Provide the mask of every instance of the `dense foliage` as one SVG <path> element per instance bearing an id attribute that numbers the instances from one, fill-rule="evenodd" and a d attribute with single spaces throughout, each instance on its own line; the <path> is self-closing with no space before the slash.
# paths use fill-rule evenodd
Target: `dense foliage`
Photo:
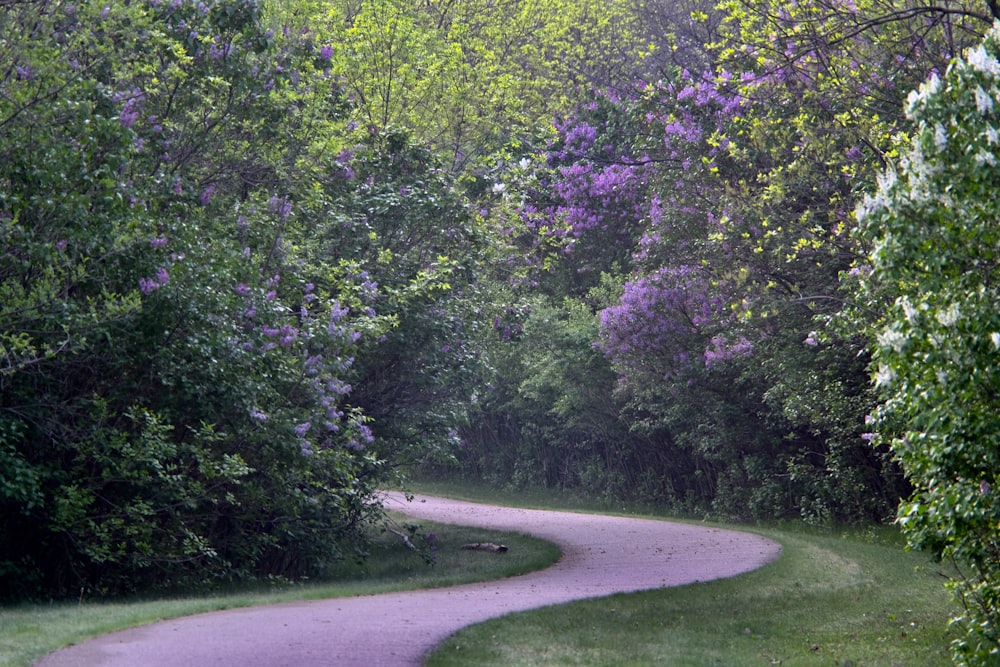
<path id="1" fill-rule="evenodd" d="M 460 205 L 432 179 L 426 160 L 392 174 L 379 168 L 412 152 L 404 136 L 351 138 L 344 93 L 326 68 L 328 54 L 309 32 L 274 33 L 254 2 L 110 5 L 53 2 L 12 4 L 3 15 L 4 78 L 0 114 L 2 257 L 0 261 L 2 342 L 0 578 L 3 594 L 100 594 L 153 586 L 244 577 L 313 575 L 357 545 L 358 534 L 376 508 L 373 497 L 385 460 L 376 454 L 369 418 L 348 399 L 367 344 L 398 329 L 436 303 L 443 288 L 447 249 L 426 238 L 405 238 L 399 228 L 407 206 L 452 218 Z M 396 210 L 395 219 L 370 220 L 356 213 L 382 206 Z M 408 187 L 416 193 L 414 201 L 385 202 Z M 465 238 L 448 233 L 453 249 Z"/>
<path id="2" fill-rule="evenodd" d="M 887 304 L 875 342 L 876 383 L 886 398 L 873 420 L 880 438 L 888 439 L 916 489 L 900 509 L 900 520 L 912 544 L 954 561 L 965 576 L 954 583 L 966 613 L 955 621 L 964 630 L 953 645 L 957 664 L 995 664 L 1000 655 L 1000 506 L 995 500 L 1000 452 L 998 444 L 997 361 L 1000 350 L 1000 294 L 996 284 L 1000 206 L 995 195 L 1000 179 L 998 116 L 1000 106 L 1000 28 L 995 28 L 985 42 L 909 96 L 907 110 L 917 127 L 897 166 L 887 170 L 874 195 L 867 197 L 857 212 L 865 235 L 872 242 L 873 275 L 865 292 Z"/>
<path id="3" fill-rule="evenodd" d="M 511 449 L 500 450 L 477 429 L 463 458 L 475 472 L 520 481 L 522 469 L 552 483 L 741 518 L 799 516 L 811 521 L 880 519 L 890 516 L 908 485 L 885 445 L 872 448 L 865 419 L 878 401 L 868 381 L 867 339 L 861 330 L 829 329 L 845 302 L 862 269 L 867 243 L 853 236 L 855 203 L 894 151 L 892 136 L 905 128 L 902 107 L 906 92 L 977 37 L 989 22 L 971 6 L 946 12 L 897 10 L 874 3 L 733 3 L 709 13 L 710 7 L 696 7 L 691 16 L 713 41 L 703 47 L 704 69 L 697 72 L 658 58 L 659 81 L 597 93 L 555 123 L 556 133 L 541 152 L 510 161 L 491 211 L 509 221 L 505 232 L 521 263 L 511 283 L 515 291 L 502 319 L 521 319 L 516 351 L 498 351 L 500 374 L 483 408 L 485 423 L 504 426 Z M 562 382 L 560 395 L 586 396 L 601 387 L 600 429 L 563 431 L 557 398 L 541 398 L 533 388 L 551 382 L 549 365 L 537 363 L 536 344 L 569 354 L 559 323 L 579 319 L 578 305 L 590 307 L 593 337 L 574 345 L 579 355 L 596 343 L 609 364 L 578 382 Z M 572 445 L 550 450 L 567 434 Z M 600 464 L 564 465 L 570 459 Z"/>
<path id="4" fill-rule="evenodd" d="M 0 476 L 0 596 L 100 594 L 239 578 L 313 576 L 360 545 L 360 530 L 378 515 L 375 488 L 415 462 L 516 488 L 537 483 L 738 519 L 799 517 L 812 522 L 887 520 L 906 496 L 901 515 L 915 543 L 968 564 L 976 574 L 958 586 L 969 602 L 971 639 L 956 651 L 973 665 L 994 630 L 996 594 L 989 355 L 995 353 L 990 277 L 993 82 L 991 41 L 949 70 L 949 62 L 978 45 L 997 12 L 993 3 L 861 0 L 620 2 L 590 0 L 290 2 L 155 0 L 118 6 L 87 0 L 13 0 L 0 13 Z M 930 76 L 932 86 L 907 105 L 907 94 Z M 877 179 L 901 158 L 900 177 Z"/>

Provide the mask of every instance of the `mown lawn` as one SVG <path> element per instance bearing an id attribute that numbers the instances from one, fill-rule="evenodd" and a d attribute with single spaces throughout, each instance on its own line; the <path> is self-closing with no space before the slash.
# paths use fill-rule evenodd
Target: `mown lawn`
<path id="1" fill-rule="evenodd" d="M 507 616 L 460 631 L 430 657 L 428 667 L 498 665 L 578 665 L 599 667 L 652 665 L 677 667 L 788 665 L 815 667 L 941 667 L 950 666 L 948 620 L 957 609 L 944 586 L 948 568 L 930 561 L 927 555 L 905 551 L 898 531 L 892 527 L 822 529 L 801 525 L 743 527 L 782 543 L 782 557 L 762 569 L 732 579 L 586 601 Z M 537 492 L 506 495 L 509 503 L 549 509 L 586 509 L 588 501 Z M 468 486 L 422 484 L 419 491 L 499 503 L 497 492 Z"/>

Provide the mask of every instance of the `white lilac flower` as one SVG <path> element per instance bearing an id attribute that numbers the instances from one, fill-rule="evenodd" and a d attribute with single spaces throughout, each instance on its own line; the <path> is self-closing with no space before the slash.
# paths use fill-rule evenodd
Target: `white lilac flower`
<path id="1" fill-rule="evenodd" d="M 969 65 L 977 71 L 991 76 L 995 78 L 1000 78 L 1000 61 L 987 52 L 983 44 L 967 51 L 966 59 Z"/>
<path id="2" fill-rule="evenodd" d="M 936 123 L 934 129 L 934 141 L 936 149 L 940 152 L 946 148 L 948 143 L 948 136 L 945 127 L 940 123 Z"/>
<path id="3" fill-rule="evenodd" d="M 916 90 L 911 90 L 908 95 L 904 109 L 905 113 L 908 118 L 912 118 L 912 115 L 917 105 L 921 98 L 919 92 Z"/>
<path id="4" fill-rule="evenodd" d="M 981 86 L 977 86 L 974 92 L 976 100 L 977 109 L 981 115 L 985 115 L 991 112 L 993 108 L 993 99 L 991 95 L 984 90 Z"/>
<path id="5" fill-rule="evenodd" d="M 974 157 L 977 167 L 982 167 L 988 165 L 993 167 L 996 163 L 996 157 L 984 148 L 981 148 Z"/>
<path id="6" fill-rule="evenodd" d="M 939 323 L 946 327 L 954 325 L 958 318 L 959 314 L 959 305 L 956 303 L 952 303 L 946 308 L 938 311 L 935 316 Z"/>
<path id="7" fill-rule="evenodd" d="M 920 85 L 919 89 L 911 91 L 908 96 L 905 108 L 905 113 L 907 117 L 912 118 L 918 109 L 925 102 L 927 98 L 935 94 L 939 91 L 941 82 L 936 73 L 932 73 L 929 79 Z"/>
<path id="8" fill-rule="evenodd" d="M 1000 144 L 1000 133 L 998 133 L 997 129 L 991 125 L 988 125 L 986 131 L 987 143 L 990 145 L 996 145 Z"/>
<path id="9" fill-rule="evenodd" d="M 941 85 L 941 81 L 936 72 L 933 72 L 926 83 L 921 86 L 925 97 L 931 96 L 936 94 L 939 92 Z"/>
<path id="10" fill-rule="evenodd" d="M 881 347 L 886 348 L 891 348 L 894 352 L 898 353 L 902 351 L 907 339 L 906 336 L 899 331 L 894 329 L 887 329 L 878 336 L 878 342 Z"/>
<path id="11" fill-rule="evenodd" d="M 907 179 L 910 191 L 909 195 L 911 200 L 915 202 L 926 201 L 931 197 L 931 185 L 932 177 L 939 168 L 932 163 L 927 162 L 919 142 L 914 141 L 913 147 L 901 161 L 904 170 L 908 175 Z"/>
<path id="12" fill-rule="evenodd" d="M 888 386 L 892 384 L 896 376 L 894 370 L 890 367 L 884 364 L 880 364 L 879 368 L 875 375 L 875 381 L 876 387 Z"/>

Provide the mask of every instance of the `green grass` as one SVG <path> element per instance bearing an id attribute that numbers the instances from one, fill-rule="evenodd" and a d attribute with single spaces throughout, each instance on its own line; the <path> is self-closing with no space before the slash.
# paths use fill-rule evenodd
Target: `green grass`
<path id="1" fill-rule="evenodd" d="M 945 667 L 949 664 L 947 621 L 956 609 L 944 587 L 943 566 L 931 563 L 925 555 L 903 551 L 897 530 L 880 526 L 864 530 L 823 530 L 805 526 L 753 527 L 753 531 L 782 543 L 784 553 L 778 560 L 757 571 L 726 580 L 587 601 L 507 616 L 462 630 L 431 655 L 427 667 L 495 665 L 591 665 L 599 667 L 653 665 L 704 667 L 714 665 L 733 667 L 766 665 L 823 666 Z M 589 509 L 585 500 L 550 495 L 546 504 L 544 491 L 506 495 L 508 503 L 535 507 Z M 497 491 L 445 484 L 418 484 L 419 491 L 498 503 Z"/>
<path id="2" fill-rule="evenodd" d="M 434 566 L 430 566 L 418 555 L 404 546 L 400 538 L 388 532 L 375 536 L 370 558 L 363 566 L 346 561 L 332 580 L 304 585 L 276 584 L 181 598 L 0 606 L 0 667 L 26 667 L 46 653 L 112 631 L 174 617 L 229 608 L 256 606 L 292 600 L 330 598 L 444 586 L 507 577 L 547 567 L 559 559 L 560 551 L 552 544 L 523 534 L 435 524 L 421 520 L 421 535 L 435 534 Z M 501 557 L 459 549 L 462 544 L 481 541 L 502 542 L 511 549 Z"/>

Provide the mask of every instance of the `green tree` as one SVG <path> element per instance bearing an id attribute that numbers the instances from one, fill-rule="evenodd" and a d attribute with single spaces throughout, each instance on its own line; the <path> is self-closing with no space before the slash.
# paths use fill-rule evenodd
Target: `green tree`
<path id="1" fill-rule="evenodd" d="M 648 47 L 635 38 L 635 18 L 621 3 L 606 3 L 595 0 L 518 0 L 514 2 L 377 0 L 318 8 L 313 19 L 298 18 L 307 27 L 322 25 L 333 49 L 330 70 L 344 79 L 346 88 L 354 98 L 355 120 L 370 129 L 406 128 L 419 143 L 430 145 L 454 168 L 482 170 L 498 150 L 527 142 L 550 116 L 569 108 L 583 90 L 630 82 Z"/>
<path id="2" fill-rule="evenodd" d="M 348 402 L 350 368 L 364 337 L 383 334 L 392 319 L 365 313 L 365 280 L 335 263 L 317 276 L 315 258 L 295 244 L 298 206 L 314 189 L 304 126 L 326 130 L 344 104 L 310 42 L 301 35 L 280 39 L 264 30 L 260 5 L 243 1 L 118 6 L 53 2 L 10 3 L 0 20 L 5 67 L 0 74 L 0 356 L 0 595 L 109 594 L 139 588 L 273 575 L 293 577 L 319 573 L 348 549 L 374 511 L 373 492 L 382 464 L 369 447 L 373 439 L 365 417 Z"/>
<path id="3" fill-rule="evenodd" d="M 951 582 L 966 612 L 954 622 L 963 632 L 952 644 L 957 665 L 996 665 L 1000 657 L 1000 505 L 996 500 L 1000 454 L 1000 433 L 997 368 L 1000 355 L 1000 294 L 997 287 L 1000 207 L 995 193 L 1000 185 L 1000 135 L 997 128 L 1000 111 L 1000 28 L 994 28 L 982 44 L 970 50 L 939 76 L 934 75 L 909 97 L 905 110 L 914 124 L 912 140 L 902 146 L 899 162 L 880 179 L 878 190 L 857 208 L 862 232 L 872 245 L 872 273 L 858 299 L 889 304 L 873 335 L 874 381 L 884 398 L 874 418 L 879 439 L 889 442 L 916 490 L 900 507 L 898 519 L 913 547 L 928 549 L 937 556 L 955 561 L 963 577 Z"/>

